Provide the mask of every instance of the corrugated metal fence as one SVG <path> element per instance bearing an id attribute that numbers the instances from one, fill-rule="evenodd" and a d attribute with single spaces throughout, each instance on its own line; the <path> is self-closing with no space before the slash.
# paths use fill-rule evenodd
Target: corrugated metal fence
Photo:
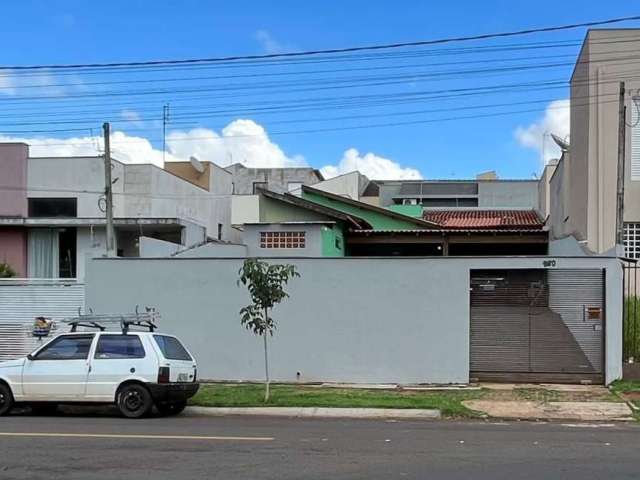
<path id="1" fill-rule="evenodd" d="M 85 293 L 84 284 L 71 279 L 1 279 L 0 284 L 0 360 L 6 360 L 26 355 L 38 345 L 39 340 L 31 335 L 31 330 L 36 316 L 43 316 L 54 320 L 53 336 L 59 328 L 55 323 L 63 318 L 77 315 L 80 310 L 84 311 L 84 303 Z"/>

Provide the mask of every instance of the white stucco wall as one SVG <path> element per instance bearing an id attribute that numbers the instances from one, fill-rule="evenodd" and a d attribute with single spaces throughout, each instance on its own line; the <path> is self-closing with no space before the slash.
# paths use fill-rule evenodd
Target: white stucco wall
<path id="1" fill-rule="evenodd" d="M 181 245 L 166 241 L 143 236 L 139 238 L 139 256 L 147 258 L 164 257 L 168 257 L 180 250 L 183 246 Z"/>
<path id="2" fill-rule="evenodd" d="M 259 195 L 233 195 L 231 203 L 231 225 L 241 225 L 245 223 L 254 223 L 260 221 L 260 215 L 259 211 L 260 197 Z"/>
<path id="3" fill-rule="evenodd" d="M 432 383 L 464 383 L 469 381 L 470 310 L 469 283 L 471 269 L 540 268 L 548 257 L 436 258 L 399 258 L 375 259 L 349 257 L 345 258 L 278 259 L 278 263 L 294 263 L 302 275 L 286 288 L 291 296 L 273 311 L 279 327 L 271 341 L 271 377 L 277 381 L 296 381 L 298 371 L 302 381 Z M 235 380 L 260 380 L 263 374 L 261 339 L 248 332 L 240 325 L 238 311 L 249 302 L 246 290 L 237 286 L 237 274 L 243 259 L 172 258 L 168 259 L 96 259 L 91 261 L 87 278 L 86 305 L 96 312 L 132 311 L 136 305 L 155 306 L 162 315 L 161 330 L 178 335 L 196 356 L 201 378 Z M 556 268 L 606 268 L 606 351 L 605 374 L 607 383 L 621 376 L 622 271 L 618 259 L 596 257 L 568 258 L 557 257 Z"/>
<path id="4" fill-rule="evenodd" d="M 356 171 L 338 176 L 318 183 L 312 186 L 317 189 L 338 195 L 342 195 L 355 200 L 359 200 L 362 183 L 361 177 L 367 178 Z"/>
<path id="5" fill-rule="evenodd" d="M 114 202 L 114 217 L 181 218 L 206 227 L 208 236 L 218 238 L 218 224 L 222 224 L 223 238 L 227 240 L 233 233 L 230 226 L 231 216 L 231 173 L 213 164 L 211 172 L 211 191 L 204 190 L 162 169 L 150 164 L 123 164 L 113 159 L 112 178 L 117 181 L 113 184 Z M 98 201 L 104 190 L 104 163 L 101 157 L 56 157 L 52 158 L 29 158 L 27 183 L 29 197 L 78 197 L 78 217 L 103 218 L 105 214 L 99 207 Z"/>
<path id="6" fill-rule="evenodd" d="M 86 264 L 91 258 L 104 256 L 106 253 L 106 233 L 104 227 L 95 227 L 92 229 L 88 227 L 77 228 L 76 245 L 76 277 L 79 281 L 83 281 L 85 274 Z"/>
<path id="7" fill-rule="evenodd" d="M 28 197 L 45 197 L 54 198 L 77 197 L 78 217 L 104 217 L 104 212 L 99 209 L 98 199 L 103 196 L 104 188 L 104 162 L 102 157 L 65 157 L 41 158 L 28 158 L 27 180 L 28 192 Z M 124 165 L 113 160 L 112 179 L 117 181 L 113 184 L 114 200 L 114 216 L 121 217 L 124 213 L 124 206 L 121 194 L 124 188 Z"/>
<path id="8" fill-rule="evenodd" d="M 201 246 L 184 250 L 176 254 L 175 257 L 196 258 L 210 258 L 214 257 L 221 258 L 242 258 L 247 256 L 247 246 L 242 244 L 229 244 L 212 242 Z"/>

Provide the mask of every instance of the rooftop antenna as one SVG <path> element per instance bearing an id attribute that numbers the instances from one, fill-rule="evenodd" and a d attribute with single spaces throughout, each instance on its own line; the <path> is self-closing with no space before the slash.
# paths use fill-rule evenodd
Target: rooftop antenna
<path id="1" fill-rule="evenodd" d="M 198 158 L 194 156 L 190 156 L 190 162 L 192 166 L 197 172 L 202 173 L 205 171 L 204 165 L 201 162 Z"/>
<path id="2" fill-rule="evenodd" d="M 164 105 L 163 106 L 163 160 L 163 164 L 165 163 L 166 145 L 166 127 L 169 121 L 169 105 L 168 103 Z"/>

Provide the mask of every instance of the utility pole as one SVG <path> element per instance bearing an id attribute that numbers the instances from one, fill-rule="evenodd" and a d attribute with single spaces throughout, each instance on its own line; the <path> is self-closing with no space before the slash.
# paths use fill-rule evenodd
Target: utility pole
<path id="1" fill-rule="evenodd" d="M 110 124 L 106 121 L 103 125 L 104 143 L 105 152 L 104 157 L 105 183 L 106 215 L 106 256 L 114 256 L 114 238 L 113 215 L 113 200 L 112 189 L 111 166 L 110 143 Z"/>
<path id="2" fill-rule="evenodd" d="M 617 161 L 617 172 L 616 223 L 616 245 L 624 245 L 624 188 L 626 133 L 626 109 L 624 95 L 625 97 L 625 83 L 620 81 L 619 88 L 619 123 Z"/>

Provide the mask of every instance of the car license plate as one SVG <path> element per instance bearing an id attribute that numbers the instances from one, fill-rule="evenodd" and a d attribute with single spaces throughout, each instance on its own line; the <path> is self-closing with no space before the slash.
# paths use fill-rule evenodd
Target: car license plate
<path id="1" fill-rule="evenodd" d="M 179 374 L 178 375 L 178 382 L 188 382 L 189 380 L 189 375 L 186 373 L 181 373 Z"/>

